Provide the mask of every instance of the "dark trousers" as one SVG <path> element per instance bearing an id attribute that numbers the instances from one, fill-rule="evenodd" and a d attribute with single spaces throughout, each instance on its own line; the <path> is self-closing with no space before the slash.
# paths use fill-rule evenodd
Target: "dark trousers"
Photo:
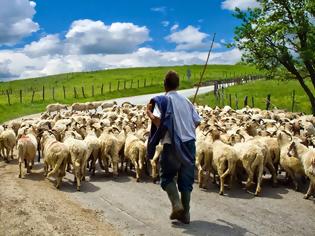
<path id="1" fill-rule="evenodd" d="M 191 153 L 193 157 L 193 160 L 190 160 L 192 164 L 183 164 L 179 157 L 176 154 L 174 148 L 171 144 L 164 144 L 163 149 L 160 160 L 160 176 L 161 186 L 164 190 L 169 183 L 173 181 L 177 175 L 177 180 L 178 188 L 180 192 L 191 192 L 193 189 L 194 178 L 195 166 L 195 157 L 196 149 L 194 140 L 183 143 Z"/>

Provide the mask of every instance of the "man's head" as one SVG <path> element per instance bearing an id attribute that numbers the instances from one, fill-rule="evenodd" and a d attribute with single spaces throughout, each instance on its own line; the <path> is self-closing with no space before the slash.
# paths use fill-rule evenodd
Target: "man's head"
<path id="1" fill-rule="evenodd" d="M 179 78 L 178 74 L 174 71 L 169 71 L 166 75 L 164 81 L 164 87 L 166 92 L 173 90 L 176 90 L 179 86 Z"/>

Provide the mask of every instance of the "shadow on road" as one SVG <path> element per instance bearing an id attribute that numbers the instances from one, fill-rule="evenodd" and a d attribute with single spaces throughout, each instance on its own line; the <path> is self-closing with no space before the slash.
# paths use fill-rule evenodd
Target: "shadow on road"
<path id="1" fill-rule="evenodd" d="M 223 224 L 219 224 L 212 222 L 204 221 L 200 220 L 196 221 L 191 221 L 190 225 L 185 225 L 178 222 L 173 222 L 172 227 L 177 228 L 183 229 L 183 234 L 194 235 L 198 236 L 203 235 L 219 236 L 234 235 L 240 236 L 247 235 L 257 235 L 240 226 L 233 224 L 224 220 L 218 219 L 217 221 Z"/>

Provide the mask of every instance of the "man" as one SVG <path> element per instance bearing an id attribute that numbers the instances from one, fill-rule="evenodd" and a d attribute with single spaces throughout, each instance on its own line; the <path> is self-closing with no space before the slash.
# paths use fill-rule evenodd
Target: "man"
<path id="1" fill-rule="evenodd" d="M 147 106 L 147 114 L 152 122 L 151 130 L 148 144 L 147 157 L 152 158 L 154 154 L 156 145 L 160 142 L 163 146 L 163 150 L 160 159 L 160 172 L 161 186 L 167 193 L 172 206 L 172 212 L 170 216 L 171 220 L 178 220 L 186 224 L 190 224 L 190 198 L 193 187 L 194 180 L 195 160 L 195 138 L 196 140 L 195 130 L 201 120 L 192 103 L 186 98 L 180 95 L 176 91 L 179 86 L 179 77 L 177 73 L 173 71 L 169 71 L 165 76 L 164 85 L 166 95 L 153 98 Z M 181 194 L 181 199 L 179 199 L 178 189 Z M 176 176 L 177 180 L 178 190 L 175 181 Z"/>

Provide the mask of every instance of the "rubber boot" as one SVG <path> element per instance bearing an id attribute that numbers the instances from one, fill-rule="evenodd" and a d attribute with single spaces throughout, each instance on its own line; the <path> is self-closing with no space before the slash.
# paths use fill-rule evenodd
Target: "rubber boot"
<path id="1" fill-rule="evenodd" d="M 165 189 L 165 190 L 167 193 L 170 201 L 172 205 L 172 212 L 170 216 L 170 219 L 173 220 L 181 220 L 184 216 L 184 211 L 181 201 L 180 203 L 179 195 L 176 184 L 173 180 L 172 182 L 167 185 Z"/>
<path id="2" fill-rule="evenodd" d="M 181 192 L 181 200 L 184 210 L 184 215 L 182 219 L 180 219 L 181 222 L 185 224 L 189 224 L 190 222 L 190 204 L 191 192 Z"/>

